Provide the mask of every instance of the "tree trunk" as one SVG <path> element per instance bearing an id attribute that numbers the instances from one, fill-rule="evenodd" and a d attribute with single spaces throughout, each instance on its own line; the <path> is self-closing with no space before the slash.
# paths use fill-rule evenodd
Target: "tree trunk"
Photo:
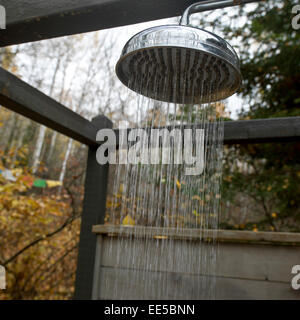
<path id="1" fill-rule="evenodd" d="M 72 148 L 73 144 L 73 140 L 71 139 L 69 139 L 69 141 L 66 153 L 64 159 L 60 175 L 59 180 L 63 185 L 63 183 L 66 171 L 68 160 L 71 153 Z M 62 190 L 62 186 L 60 186 L 59 188 L 59 192 L 60 194 Z"/>
<path id="2" fill-rule="evenodd" d="M 36 147 L 34 152 L 33 161 L 33 167 L 32 171 L 34 175 L 35 174 L 38 168 L 39 163 L 42 149 L 46 131 L 46 127 L 44 126 L 40 126 L 40 128 L 37 140 Z M 50 97 L 53 93 L 54 88 L 58 71 L 60 66 L 61 61 L 60 57 L 58 57 L 55 69 L 53 75 L 51 86 L 49 92 Z"/>

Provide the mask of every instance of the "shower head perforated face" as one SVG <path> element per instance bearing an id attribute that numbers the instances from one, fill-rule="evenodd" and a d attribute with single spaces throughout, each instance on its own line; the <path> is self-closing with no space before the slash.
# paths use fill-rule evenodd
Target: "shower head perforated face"
<path id="1" fill-rule="evenodd" d="M 198 104 L 212 102 L 224 99 L 235 93 L 241 85 L 241 77 L 238 57 L 234 50 L 225 40 L 214 34 L 196 27 L 176 25 L 167 25 L 152 28 L 142 31 L 130 39 L 124 48 L 120 59 L 116 67 L 116 72 L 120 80 L 129 88 L 147 97 L 166 102 L 190 104 Z"/>

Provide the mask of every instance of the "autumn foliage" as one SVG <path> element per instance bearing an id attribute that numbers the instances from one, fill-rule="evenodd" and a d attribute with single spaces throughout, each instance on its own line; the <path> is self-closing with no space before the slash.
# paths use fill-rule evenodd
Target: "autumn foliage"
<path id="1" fill-rule="evenodd" d="M 9 182 L 0 175 L 0 264 L 6 267 L 7 275 L 7 290 L 0 292 L 1 299 L 70 299 L 73 293 L 77 259 L 77 252 L 80 224 L 81 209 L 73 206 L 72 195 L 65 192 L 58 196 L 57 190 L 40 190 L 31 186 L 28 182 L 33 175 L 25 168 L 13 171 L 17 176 L 17 181 Z M 0 169 L 4 166 L 0 164 Z"/>

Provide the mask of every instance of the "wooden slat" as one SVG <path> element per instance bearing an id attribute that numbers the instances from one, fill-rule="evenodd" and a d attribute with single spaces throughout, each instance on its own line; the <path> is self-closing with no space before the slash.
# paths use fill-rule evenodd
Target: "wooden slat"
<path id="1" fill-rule="evenodd" d="M 1 4 L 5 6 L 7 13 L 7 30 L 1 30 L 0 46 L 5 46 L 75 34 L 121 26 L 181 15 L 185 9 L 191 4 L 198 1 L 192 0 L 162 0 L 158 1 L 148 0 L 78 0 L 53 0 L 49 1 L 39 0 L 20 0 L 16 1 L 8 0 L 2 0 Z"/>
<path id="2" fill-rule="evenodd" d="M 214 237 L 219 241 L 247 242 L 264 243 L 282 243 L 300 245 L 300 233 L 271 232 L 260 232 L 244 231 L 222 230 L 210 230 L 188 229 L 165 228 L 153 227 L 138 227 L 106 225 L 97 225 L 93 227 L 93 232 L 99 234 L 121 235 L 125 236 L 144 237 L 167 236 L 165 237 L 184 239 L 192 239 L 196 240 L 201 239 L 210 239 Z"/>
<path id="3" fill-rule="evenodd" d="M 192 300 L 205 299 L 209 298 L 206 290 L 199 290 L 204 280 L 202 276 L 194 276 L 185 274 L 149 272 L 147 275 L 142 271 L 122 269 L 102 268 L 101 278 L 101 282 L 105 284 L 105 290 L 100 290 L 98 298 L 107 300 L 112 299 L 141 299 L 145 298 L 151 300 L 155 299 L 159 300 L 168 299 Z M 265 281 L 257 281 L 241 279 L 235 279 L 218 277 L 216 280 L 217 287 L 216 294 L 216 299 L 289 299 L 300 300 L 300 292 L 292 289 L 289 284 L 277 282 Z M 162 284 L 169 283 L 163 290 L 159 290 Z M 157 295 L 162 292 L 162 296 Z M 144 279 L 148 279 L 146 283 Z M 185 288 L 180 290 L 177 288 Z"/>
<path id="4" fill-rule="evenodd" d="M 98 236 L 97 239 L 95 255 L 95 263 L 94 270 L 93 283 L 92 296 L 92 300 L 97 300 L 97 296 L 100 288 L 101 282 L 100 276 L 101 272 L 102 259 L 103 245 L 103 238 L 102 236 Z"/>
<path id="5" fill-rule="evenodd" d="M 196 241 L 173 240 L 172 242 L 140 239 L 131 239 L 111 237 L 105 237 L 104 239 L 101 256 L 101 263 L 102 267 L 116 267 L 126 269 L 135 269 L 151 271 L 170 272 L 205 275 L 253 280 L 264 280 L 291 283 L 291 269 L 293 265 L 299 264 L 300 254 L 300 247 L 290 246 L 258 245 L 254 244 L 236 243 L 220 243 L 218 247 L 218 268 L 213 264 L 209 264 L 210 259 L 204 259 L 216 252 L 217 246 Z M 178 262 L 174 257 L 181 257 Z M 131 257 L 135 257 L 134 265 Z M 190 261 L 185 265 L 182 261 Z M 203 265 L 199 262 L 203 260 Z"/>

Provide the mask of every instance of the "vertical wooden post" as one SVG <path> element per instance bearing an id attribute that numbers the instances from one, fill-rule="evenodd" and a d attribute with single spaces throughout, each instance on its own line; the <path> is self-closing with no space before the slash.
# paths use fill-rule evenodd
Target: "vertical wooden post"
<path id="1" fill-rule="evenodd" d="M 75 300 L 88 300 L 92 299 L 93 280 L 96 249 L 96 235 L 92 233 L 92 226 L 105 223 L 104 222 L 106 207 L 107 186 L 108 178 L 109 164 L 103 165 L 99 165 L 96 159 L 97 146 L 90 146 L 88 153 L 87 168 L 85 184 L 85 193 L 83 207 L 78 260 L 75 287 Z M 112 128 L 112 122 L 107 118 L 103 116 L 98 116 L 92 120 L 92 124 L 98 128 L 96 129 Z"/>

